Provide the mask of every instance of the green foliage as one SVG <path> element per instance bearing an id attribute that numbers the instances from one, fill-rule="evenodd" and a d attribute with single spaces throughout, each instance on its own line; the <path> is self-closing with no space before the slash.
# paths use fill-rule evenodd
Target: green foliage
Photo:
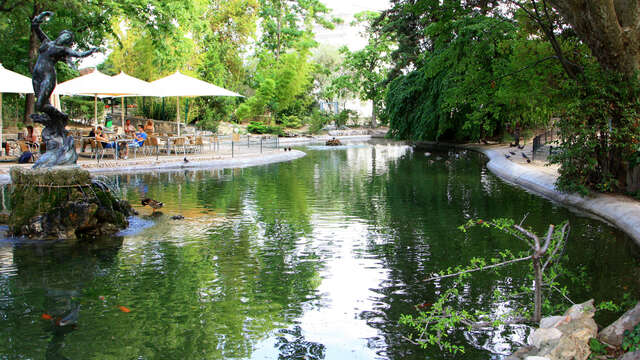
<path id="1" fill-rule="evenodd" d="M 280 136 L 284 134 L 283 130 L 281 126 L 273 125 L 275 126 L 267 125 L 258 121 L 253 121 L 248 124 L 247 129 L 248 132 L 256 134 L 272 134 Z"/>
<path id="2" fill-rule="evenodd" d="M 302 121 L 298 116 L 292 115 L 287 115 L 289 116 L 284 115 L 281 119 L 282 126 L 286 128 L 299 128 L 303 126 Z"/>
<path id="3" fill-rule="evenodd" d="M 574 94 L 574 99 L 562 115 L 562 121 L 557 124 L 561 130 L 560 151 L 550 159 L 561 165 L 560 176 L 557 182 L 559 188 L 566 191 L 576 191 L 585 194 L 592 190 L 603 192 L 617 192 L 626 190 L 626 173 L 638 164 L 639 155 L 640 129 L 639 115 L 640 111 L 640 84 L 637 79 L 627 79 L 620 75 L 609 73 L 601 70 L 598 65 L 592 65 L 585 68 L 583 82 L 567 83 L 565 91 Z"/>
<path id="4" fill-rule="evenodd" d="M 368 38 L 368 42 L 363 49 L 351 52 L 346 46 L 339 49 L 344 58 L 342 66 L 344 74 L 333 79 L 330 94 L 339 97 L 349 93 L 356 93 L 361 100 L 371 100 L 373 104 L 373 116 L 383 115 L 384 99 L 386 92 L 385 81 L 388 75 L 391 61 L 390 54 L 394 46 L 391 38 L 388 34 L 372 32 L 371 24 L 379 19 L 380 14 L 372 11 L 365 11 L 355 15 L 356 20 L 351 25 L 364 25 L 366 29 L 363 35 Z"/>
<path id="5" fill-rule="evenodd" d="M 621 347 L 624 351 L 628 352 L 632 352 L 640 350 L 640 324 L 637 324 L 632 331 L 626 330 L 624 332 L 624 336 Z"/>
<path id="6" fill-rule="evenodd" d="M 277 59 L 269 53 L 262 53 L 256 74 L 257 88 L 256 94 L 245 101 L 246 106 L 240 106 L 236 114 L 241 121 L 264 115 L 275 115 L 276 120 L 280 121 L 281 116 L 294 115 L 299 116 L 307 112 L 312 101 L 310 94 L 313 83 L 311 74 L 313 67 L 308 61 L 310 53 L 307 48 L 301 47 L 293 51 L 282 55 Z"/>
<path id="7" fill-rule="evenodd" d="M 262 22 L 262 30 L 263 34 L 260 40 L 260 46 L 264 49 L 268 51 L 277 59 L 289 49 L 296 47 L 300 41 L 310 41 L 312 38 L 314 23 L 326 28 L 333 29 L 333 21 L 327 17 L 330 11 L 323 3 L 318 0 L 296 0 L 292 1 L 274 0 L 259 0 L 259 16 Z"/>
<path id="8" fill-rule="evenodd" d="M 144 102 L 138 103 L 138 108 L 142 116 L 146 118 L 171 121 L 176 119 L 176 106 L 175 102 L 171 101 L 166 101 L 169 99 L 164 99 L 164 106 L 163 103 L 163 99 L 157 98 L 145 98 Z"/>
<path id="9" fill-rule="evenodd" d="M 332 119 L 336 127 L 340 128 L 341 127 L 346 126 L 350 119 L 357 116 L 357 112 L 348 109 L 344 109 L 337 114 L 332 115 Z"/>
<path id="10" fill-rule="evenodd" d="M 73 119 L 94 119 L 94 100 L 87 100 L 87 98 L 75 97 L 62 97 L 61 101 L 64 111 Z M 97 101 L 97 110 L 98 118 L 102 118 L 105 113 L 105 104 L 101 101 Z"/>
<path id="11" fill-rule="evenodd" d="M 590 340 L 589 338 L 589 347 L 592 353 L 592 354 L 601 355 L 606 355 L 607 353 L 607 346 L 595 338 L 591 338 Z"/>
<path id="12" fill-rule="evenodd" d="M 343 64 L 343 56 L 338 48 L 328 45 L 321 44 L 314 51 L 311 59 L 314 65 L 313 76 L 314 87 L 317 94 L 318 99 L 330 102 L 336 99 L 344 99 L 349 95 L 345 92 L 339 92 L 334 84 L 335 80 L 346 74 Z"/>
<path id="13" fill-rule="evenodd" d="M 386 98 L 386 113 L 394 136 L 419 140 L 478 140 L 493 136 L 500 132 L 506 124 L 517 124 L 522 126 L 545 125 L 555 104 L 543 91 L 547 91 L 545 74 L 557 70 L 553 67 L 542 67 L 537 65 L 545 64 L 550 54 L 550 48 L 539 41 L 522 38 L 515 24 L 497 16 L 485 16 L 475 13 L 468 13 L 430 25 L 425 30 L 434 43 L 433 51 L 424 53 L 419 69 L 398 77 L 390 83 Z"/>
<path id="14" fill-rule="evenodd" d="M 523 261 L 530 261 L 536 252 L 532 251 L 515 254 L 509 249 L 503 249 L 491 258 L 472 258 L 467 266 L 450 267 L 432 275 L 427 281 L 439 280 L 442 291 L 435 302 L 425 307 L 417 306 L 418 315 L 407 314 L 401 315 L 400 324 L 406 324 L 420 336 L 416 337 L 411 336 L 410 341 L 423 347 L 437 345 L 444 350 L 454 353 L 465 351 L 462 346 L 451 343 L 447 338 L 450 331 L 462 328 L 469 330 L 476 324 L 481 322 L 486 326 L 497 326 L 510 319 L 532 316 L 531 301 L 525 300 L 534 296 L 534 290 L 528 286 L 524 286 L 515 293 L 506 295 L 497 290 L 495 294 L 497 301 L 509 301 L 514 312 L 497 315 L 475 309 L 457 309 L 452 305 L 459 295 L 460 291 L 468 286 L 472 271 L 496 271 L 504 266 Z M 558 311 L 558 307 L 552 305 L 548 298 L 550 290 L 554 290 L 562 294 L 562 300 L 568 299 L 567 288 L 560 285 L 559 279 L 575 277 L 562 265 L 563 259 L 562 249 L 565 243 L 565 226 L 559 226 L 551 235 L 548 249 L 539 260 L 539 264 L 544 264 L 542 274 L 547 294 L 542 308 L 544 313 L 551 313 Z M 523 229 L 511 219 L 496 219 L 489 221 L 471 219 L 465 224 L 459 227 L 461 231 L 466 232 L 477 226 L 487 229 L 496 229 L 526 243 L 534 249 L 532 230 Z M 534 282 L 534 266 L 532 261 L 528 273 L 529 283 Z M 444 283 L 444 278 L 451 278 L 450 282 Z"/>
<path id="15" fill-rule="evenodd" d="M 316 108 L 311 114 L 309 118 L 309 132 L 313 134 L 317 134 L 327 125 L 329 121 L 329 117 L 328 117 L 323 113 Z"/>

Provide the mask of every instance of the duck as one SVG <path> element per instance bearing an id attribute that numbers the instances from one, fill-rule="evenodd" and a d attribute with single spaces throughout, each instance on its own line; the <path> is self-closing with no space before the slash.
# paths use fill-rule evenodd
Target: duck
<path id="1" fill-rule="evenodd" d="M 161 202 L 148 198 L 144 198 L 146 199 L 142 199 L 141 202 L 142 206 L 149 206 L 154 210 L 151 212 L 154 212 L 159 209 L 163 207 L 164 204 Z"/>

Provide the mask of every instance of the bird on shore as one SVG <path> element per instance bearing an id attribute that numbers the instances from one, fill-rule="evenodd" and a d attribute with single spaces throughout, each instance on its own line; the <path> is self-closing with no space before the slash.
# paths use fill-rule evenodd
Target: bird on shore
<path id="1" fill-rule="evenodd" d="M 142 206 L 149 206 L 154 210 L 151 212 L 154 212 L 159 209 L 163 207 L 164 204 L 163 203 L 149 198 L 144 198 L 146 199 L 142 199 L 141 202 Z"/>
<path id="2" fill-rule="evenodd" d="M 183 160 L 184 162 L 185 163 L 189 163 L 189 161 L 185 156 Z"/>
<path id="3" fill-rule="evenodd" d="M 504 154 L 505 158 L 509 159 L 511 156 L 507 154 Z"/>

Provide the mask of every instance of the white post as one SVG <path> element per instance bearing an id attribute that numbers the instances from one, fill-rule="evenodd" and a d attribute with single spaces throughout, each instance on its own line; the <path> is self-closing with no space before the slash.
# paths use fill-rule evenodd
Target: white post
<path id="1" fill-rule="evenodd" d="M 96 129 L 98 124 L 97 115 L 97 94 L 94 94 L 94 126 Z"/>
<path id="2" fill-rule="evenodd" d="M 180 114 L 179 101 L 179 97 L 176 97 L 177 99 L 176 111 L 177 115 L 177 135 L 180 136 Z"/>
<path id="3" fill-rule="evenodd" d="M 125 130 L 124 128 L 125 124 L 124 113 L 124 97 L 120 97 L 121 101 L 121 126 L 123 130 Z"/>

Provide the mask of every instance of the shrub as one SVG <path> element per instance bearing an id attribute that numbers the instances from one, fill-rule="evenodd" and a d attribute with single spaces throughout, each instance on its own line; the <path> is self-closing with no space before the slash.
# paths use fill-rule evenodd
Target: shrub
<path id="1" fill-rule="evenodd" d="M 282 119 L 282 125 L 287 128 L 300 128 L 302 125 L 302 120 L 298 117 L 294 115 L 291 115 L 287 116 L 283 116 Z"/>
<path id="2" fill-rule="evenodd" d="M 250 133 L 259 134 L 266 134 L 267 132 L 267 125 L 266 125 L 261 122 L 257 121 L 253 121 L 249 123 L 247 127 L 247 131 Z"/>
<path id="3" fill-rule="evenodd" d="M 266 125 L 259 121 L 251 121 L 247 127 L 247 131 L 251 133 L 258 134 L 273 134 L 279 136 L 285 134 L 281 126 L 274 126 Z"/>
<path id="4" fill-rule="evenodd" d="M 309 132 L 313 134 L 317 134 L 318 133 L 322 130 L 329 120 L 327 116 L 326 116 L 318 110 L 317 109 L 312 112 L 310 118 L 309 116 L 309 121 L 310 125 Z"/>
<path id="5" fill-rule="evenodd" d="M 169 101 L 165 101 L 164 111 L 163 112 L 162 99 L 146 98 L 138 108 L 139 113 L 146 118 L 161 120 L 174 120 L 176 117 L 176 106 L 175 102 Z"/>

